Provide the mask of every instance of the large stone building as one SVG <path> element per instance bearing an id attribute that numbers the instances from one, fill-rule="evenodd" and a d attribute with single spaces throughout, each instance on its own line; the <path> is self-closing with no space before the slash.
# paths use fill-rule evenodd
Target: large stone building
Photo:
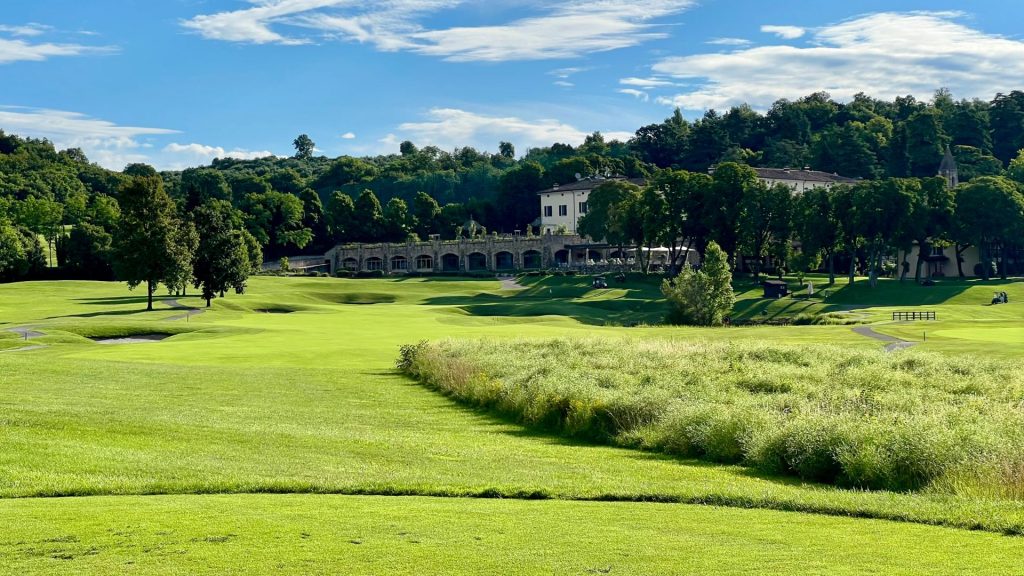
<path id="1" fill-rule="evenodd" d="M 361 244 L 347 244 L 336 246 L 324 256 L 332 274 L 342 270 L 354 272 L 371 272 L 380 271 L 385 274 L 430 273 L 488 273 L 513 272 L 563 267 L 580 267 L 607 263 L 616 259 L 627 260 L 631 255 L 620 253 L 616 247 L 591 243 L 577 235 L 545 233 L 539 236 L 515 236 L 487 235 L 471 239 L 446 240 L 434 239 L 423 242 Z"/>

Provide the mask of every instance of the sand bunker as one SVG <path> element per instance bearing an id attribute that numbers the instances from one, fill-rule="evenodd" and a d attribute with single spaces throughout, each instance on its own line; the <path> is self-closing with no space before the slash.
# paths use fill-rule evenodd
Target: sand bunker
<path id="1" fill-rule="evenodd" d="M 106 344 L 110 345 L 119 344 L 132 344 L 153 343 L 161 341 L 171 336 L 170 334 L 140 334 L 129 337 L 109 338 L 90 338 L 94 341 L 100 344 Z"/>

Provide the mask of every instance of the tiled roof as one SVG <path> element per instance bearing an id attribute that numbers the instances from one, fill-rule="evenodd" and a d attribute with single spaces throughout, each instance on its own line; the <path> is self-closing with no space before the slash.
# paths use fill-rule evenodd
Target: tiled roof
<path id="1" fill-rule="evenodd" d="M 625 181 L 640 186 L 644 186 L 647 180 L 640 178 L 627 178 L 623 176 L 613 176 L 608 178 L 600 177 L 592 177 L 584 178 L 578 181 L 554 187 L 538 192 L 538 194 L 544 194 L 558 192 L 590 190 L 595 188 L 607 181 Z"/>
<path id="2" fill-rule="evenodd" d="M 812 170 L 780 168 L 754 168 L 759 178 L 775 180 L 786 180 L 816 182 L 849 183 L 853 183 L 858 181 L 857 179 L 840 176 L 836 174 Z"/>

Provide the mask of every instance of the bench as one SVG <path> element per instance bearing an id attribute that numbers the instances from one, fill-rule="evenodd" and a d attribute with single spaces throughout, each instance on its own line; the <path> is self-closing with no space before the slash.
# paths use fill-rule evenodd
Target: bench
<path id="1" fill-rule="evenodd" d="M 892 321 L 902 321 L 925 320 L 936 320 L 936 313 L 933 311 L 924 311 L 920 312 L 892 312 Z"/>

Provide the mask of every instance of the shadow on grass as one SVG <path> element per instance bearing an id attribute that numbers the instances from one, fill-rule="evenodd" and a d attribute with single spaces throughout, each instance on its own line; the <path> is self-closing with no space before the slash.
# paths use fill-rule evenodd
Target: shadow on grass
<path id="1" fill-rule="evenodd" d="M 90 318 L 110 316 L 121 316 L 141 314 L 147 312 L 147 310 L 143 309 L 141 310 L 129 310 L 109 311 L 53 316 L 47 317 L 47 319 L 74 318 Z M 166 312 L 174 310 L 168 307 L 167 309 L 155 309 L 148 312 Z"/>
<path id="2" fill-rule="evenodd" d="M 444 401 L 443 409 L 463 411 L 468 410 L 473 413 L 477 424 L 490 428 L 492 432 L 505 436 L 553 445 L 582 449 L 612 450 L 634 460 L 650 462 L 663 462 L 676 465 L 708 469 L 719 469 L 728 468 L 736 474 L 788 486 L 811 485 L 839 489 L 843 488 L 822 484 L 816 484 L 797 478 L 766 473 L 737 464 L 722 463 L 661 452 L 648 451 L 637 447 L 621 446 L 605 441 L 591 438 L 568 436 L 550 427 L 523 424 L 513 417 L 494 409 L 468 405 L 418 382 L 397 370 L 371 372 L 375 375 L 399 376 L 408 386 L 422 389 L 439 397 Z"/>

